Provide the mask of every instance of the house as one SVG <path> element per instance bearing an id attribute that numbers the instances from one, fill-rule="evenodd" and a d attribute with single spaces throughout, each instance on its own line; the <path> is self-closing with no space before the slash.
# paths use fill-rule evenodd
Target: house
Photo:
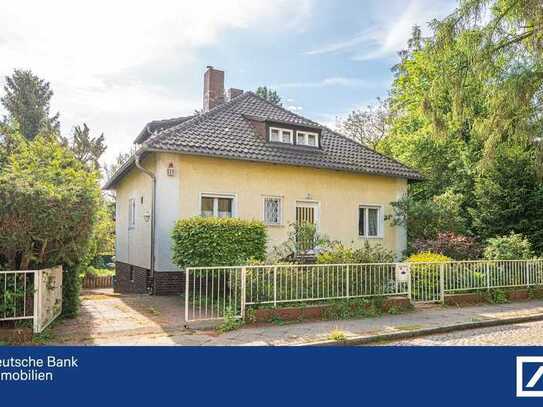
<path id="1" fill-rule="evenodd" d="M 406 230 L 385 220 L 391 209 L 390 203 L 406 193 L 408 181 L 421 179 L 417 172 L 319 124 L 265 100 L 252 93 L 234 89 L 224 92 L 224 72 L 209 66 L 204 76 L 204 93 L 203 112 L 192 116 L 149 122 L 136 138 L 137 152 L 108 181 L 104 188 L 116 190 L 116 287 L 119 292 L 146 292 L 150 290 L 156 294 L 180 293 L 183 289 L 183 273 L 171 262 L 170 235 L 176 220 L 196 216 L 236 217 L 262 220 L 268 227 L 270 247 L 287 240 L 289 224 L 302 221 L 315 223 L 321 233 L 347 244 L 359 245 L 365 241 L 378 242 L 399 254 L 406 248 Z"/>

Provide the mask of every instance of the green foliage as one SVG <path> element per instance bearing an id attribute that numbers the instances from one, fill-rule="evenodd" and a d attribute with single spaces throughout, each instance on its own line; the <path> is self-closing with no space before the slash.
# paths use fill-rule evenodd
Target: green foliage
<path id="1" fill-rule="evenodd" d="M 100 194 L 98 186 L 98 173 L 90 171 L 54 139 L 38 135 L 32 142 L 22 142 L 16 150 L 9 155 L 0 175 L 0 201 L 6 204 L 0 206 L 0 255 L 6 268 L 14 270 L 42 268 L 62 264 L 65 270 L 63 287 L 64 293 L 64 313 L 72 315 L 77 312 L 79 289 L 79 264 L 87 254 L 96 216 L 96 212 Z"/>
<path id="2" fill-rule="evenodd" d="M 258 221 L 249 221 L 233 218 L 194 217 L 189 219 L 179 220 L 176 224 L 172 233 L 173 244 L 172 246 L 174 263 L 180 267 L 213 266 L 228 266 L 245 264 L 249 259 L 263 260 L 265 256 L 266 238 L 266 229 L 263 223 Z"/>
<path id="3" fill-rule="evenodd" d="M 389 98 L 385 99 L 377 98 L 377 103 L 374 105 L 369 105 L 364 109 L 353 110 L 344 121 L 340 124 L 340 131 L 344 134 L 364 145 L 374 150 L 376 150 L 380 142 L 386 135 L 388 130 L 389 115 Z"/>
<path id="4" fill-rule="evenodd" d="M 406 261 L 410 263 L 443 263 L 450 262 L 452 259 L 444 255 L 437 253 L 425 252 L 421 252 L 423 253 L 419 253 L 411 255 Z"/>
<path id="5" fill-rule="evenodd" d="M 276 90 L 271 89 L 266 87 L 267 86 L 259 86 L 256 91 L 256 95 L 259 96 L 268 101 L 279 106 L 282 106 L 281 99 Z"/>
<path id="6" fill-rule="evenodd" d="M 327 236 L 319 233 L 315 224 L 309 223 L 291 223 L 289 226 L 288 239 L 284 242 L 272 248 L 269 260 L 273 263 L 282 262 L 286 260 L 294 260 L 299 257 L 321 252 L 326 250 L 333 244 Z"/>
<path id="7" fill-rule="evenodd" d="M 382 244 L 379 243 L 372 245 L 367 241 L 365 241 L 362 247 L 358 248 L 347 247 L 340 243 L 336 243 L 328 250 L 319 254 L 317 257 L 317 263 L 322 264 L 344 264 L 349 263 L 353 264 L 358 263 L 391 263 L 395 260 L 393 252 L 384 248 Z"/>
<path id="8" fill-rule="evenodd" d="M 79 126 L 75 126 L 72 137 L 72 139 L 62 138 L 63 144 L 67 146 L 74 154 L 77 159 L 92 169 L 100 169 L 99 159 L 108 147 L 104 143 L 105 139 L 103 133 L 97 137 L 91 137 L 89 128 L 86 123 L 83 123 L 83 127 Z"/>
<path id="9" fill-rule="evenodd" d="M 425 199 L 419 200 L 412 196 L 405 196 L 398 201 L 391 203 L 394 213 L 392 221 L 393 225 L 400 225 L 407 228 L 409 241 L 412 242 L 417 239 L 435 239 L 439 233 L 450 232 L 461 234 L 465 231 L 465 220 L 462 215 L 461 207 L 463 203 L 463 199 L 462 195 L 447 191 L 440 195 L 435 196 L 430 200 Z"/>
<path id="10" fill-rule="evenodd" d="M 512 231 L 525 235 L 532 243 L 535 249 L 539 252 L 543 251 L 543 186 L 537 177 L 535 165 L 536 158 L 533 150 L 519 145 L 503 144 L 496 149 L 495 158 L 481 169 L 476 181 L 475 190 L 475 197 L 476 207 L 470 210 L 473 221 L 473 229 L 484 239 L 507 234 Z"/>
<path id="11" fill-rule="evenodd" d="M 484 296 L 485 301 L 491 304 L 504 304 L 509 302 L 509 300 L 507 294 L 504 290 L 500 289 L 490 289 L 483 293 L 483 298 Z"/>
<path id="12" fill-rule="evenodd" d="M 481 235 L 486 238 L 512 231 L 524 233 L 539 252 L 543 249 L 541 231 L 543 146 L 540 140 L 543 133 L 543 117 L 540 112 L 543 97 L 541 6 L 539 0 L 471 0 L 460 2 L 458 10 L 443 20 L 431 23 L 431 35 L 424 39 L 416 26 L 407 50 L 401 53 L 401 62 L 394 68 L 395 78 L 391 91 L 391 113 L 389 133 L 379 144 L 379 150 L 421 171 L 426 180 L 411 186 L 409 197 L 421 205 L 408 210 L 413 214 L 409 238 L 431 238 L 436 228 L 417 230 L 434 211 L 425 207 L 435 197 L 449 191 L 461 197 L 459 210 L 465 231 L 450 227 L 438 231 Z"/>
<path id="13" fill-rule="evenodd" d="M 488 239 L 487 245 L 484 250 L 484 258 L 490 260 L 508 260 L 527 259 L 531 259 L 535 257 L 531 244 L 526 237 L 520 234 L 511 233 L 510 235 Z"/>
<path id="14" fill-rule="evenodd" d="M 236 317 L 235 313 L 231 307 L 227 307 L 225 311 L 223 320 L 221 324 L 217 327 L 217 331 L 223 333 L 235 330 L 239 328 L 243 325 L 243 321 Z"/>
<path id="15" fill-rule="evenodd" d="M 385 312 L 398 313 L 407 312 L 411 310 L 412 306 L 402 307 L 396 306 L 388 308 L 388 311 L 385 307 L 385 299 L 382 297 L 373 297 L 369 298 L 355 298 L 344 300 L 339 300 L 331 302 L 329 306 L 324 309 L 323 314 L 323 319 L 328 320 L 340 320 L 373 317 L 377 317 L 381 315 Z"/>
<path id="16" fill-rule="evenodd" d="M 340 330 L 337 329 L 333 329 L 328 336 L 328 339 L 339 342 L 342 342 L 346 340 L 346 336 L 344 332 Z"/>
<path id="17" fill-rule="evenodd" d="M 57 133 L 59 129 L 60 125 L 58 121 L 58 112 L 55 116 L 49 117 L 50 103 L 53 93 L 48 82 L 47 82 L 33 74 L 30 70 L 21 70 L 15 69 L 12 75 L 5 78 L 6 82 L 4 88 L 5 94 L 0 100 L 8 113 L 8 118 L 18 124 L 20 130 L 22 134 L 26 139 L 31 140 L 35 138 L 40 132 Z"/>
<path id="18" fill-rule="evenodd" d="M 479 259 L 482 254 L 483 246 L 476 238 L 467 236 L 459 235 L 449 232 L 442 233 L 439 233 L 435 239 L 418 239 L 413 242 L 411 247 L 414 252 L 432 252 L 442 254 L 455 260 L 472 260 Z"/>

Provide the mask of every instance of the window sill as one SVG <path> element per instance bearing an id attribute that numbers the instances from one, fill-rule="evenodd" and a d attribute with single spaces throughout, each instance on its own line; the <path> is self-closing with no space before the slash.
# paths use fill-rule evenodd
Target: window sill
<path id="1" fill-rule="evenodd" d="M 384 236 L 360 236 L 359 234 L 359 239 L 364 240 L 383 240 L 384 238 Z"/>
<path id="2" fill-rule="evenodd" d="M 265 224 L 266 227 L 279 228 L 283 227 L 286 225 L 280 224 Z"/>

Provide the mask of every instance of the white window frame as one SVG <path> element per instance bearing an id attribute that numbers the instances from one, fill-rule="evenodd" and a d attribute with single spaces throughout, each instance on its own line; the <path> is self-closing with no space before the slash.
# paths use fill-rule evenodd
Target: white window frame
<path id="1" fill-rule="evenodd" d="M 135 198 L 129 198 L 128 203 L 128 229 L 130 230 L 135 228 L 136 224 L 136 202 Z"/>
<path id="2" fill-rule="evenodd" d="M 384 239 L 384 206 L 375 204 L 360 204 L 357 208 L 357 220 L 356 224 L 357 232 L 358 236 L 363 239 Z M 377 235 L 373 236 L 368 235 L 369 228 L 368 215 L 368 209 L 378 209 L 377 220 Z M 358 225 L 360 213 L 359 209 L 363 208 L 366 209 L 364 219 L 364 235 L 359 235 L 359 229 Z"/>
<path id="3" fill-rule="evenodd" d="M 198 205 L 199 209 L 199 213 L 198 216 L 202 216 L 202 198 L 210 198 L 214 199 L 213 212 L 213 217 L 218 217 L 218 198 L 225 198 L 232 199 L 232 218 L 237 217 L 237 194 L 233 193 L 217 193 L 201 192 L 199 195 L 199 201 Z"/>
<path id="4" fill-rule="evenodd" d="M 274 127 L 270 127 L 269 130 L 269 138 L 270 142 L 286 144 L 293 144 L 293 140 L 294 134 L 293 130 L 284 128 Z M 273 130 L 277 130 L 279 132 L 280 140 L 278 141 L 272 141 L 271 136 L 271 134 Z M 283 132 L 287 132 L 289 135 L 289 142 L 284 142 L 283 139 Z"/>
<path id="5" fill-rule="evenodd" d="M 311 147 L 319 147 L 319 134 L 315 132 L 301 131 L 297 131 L 296 134 L 296 144 Z M 308 142 L 308 136 L 311 135 L 315 136 L 315 140 L 316 144 L 311 146 Z M 303 138 L 304 142 L 302 143 L 298 143 L 298 136 L 303 134 Z"/>
<path id="6" fill-rule="evenodd" d="M 283 206 L 283 197 L 281 196 L 265 195 L 264 194 L 263 199 L 262 210 L 263 208 L 262 218 L 265 225 L 270 226 L 283 226 L 283 215 L 284 211 Z M 279 201 L 278 216 L 278 223 L 269 223 L 267 219 L 266 218 L 266 200 L 277 200 Z"/>

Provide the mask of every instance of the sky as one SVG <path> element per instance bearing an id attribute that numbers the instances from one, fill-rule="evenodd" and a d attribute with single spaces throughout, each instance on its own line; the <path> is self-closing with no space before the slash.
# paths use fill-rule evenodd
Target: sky
<path id="1" fill-rule="evenodd" d="M 374 103 L 377 97 L 386 95 L 392 81 L 391 67 L 398 62 L 397 52 L 405 47 L 413 25 L 418 24 L 427 32 L 428 21 L 446 16 L 454 10 L 457 0 L 230 0 L 76 1 L 2 0 L 0 7 L 0 87 L 15 68 L 29 69 L 50 83 L 53 90 L 52 113 L 60 112 L 62 135 L 69 136 L 75 125 L 87 123 L 94 135 L 104 134 L 108 148 L 102 161 L 111 162 L 121 152 L 129 150 L 135 138 L 148 121 L 191 114 L 202 106 L 203 74 L 208 64 L 225 71 L 225 86 L 249 90 L 265 85 L 278 90 L 285 107 L 325 125 L 332 126 L 351 111 Z M 5 114 L 0 105 L 0 117 Z"/>

